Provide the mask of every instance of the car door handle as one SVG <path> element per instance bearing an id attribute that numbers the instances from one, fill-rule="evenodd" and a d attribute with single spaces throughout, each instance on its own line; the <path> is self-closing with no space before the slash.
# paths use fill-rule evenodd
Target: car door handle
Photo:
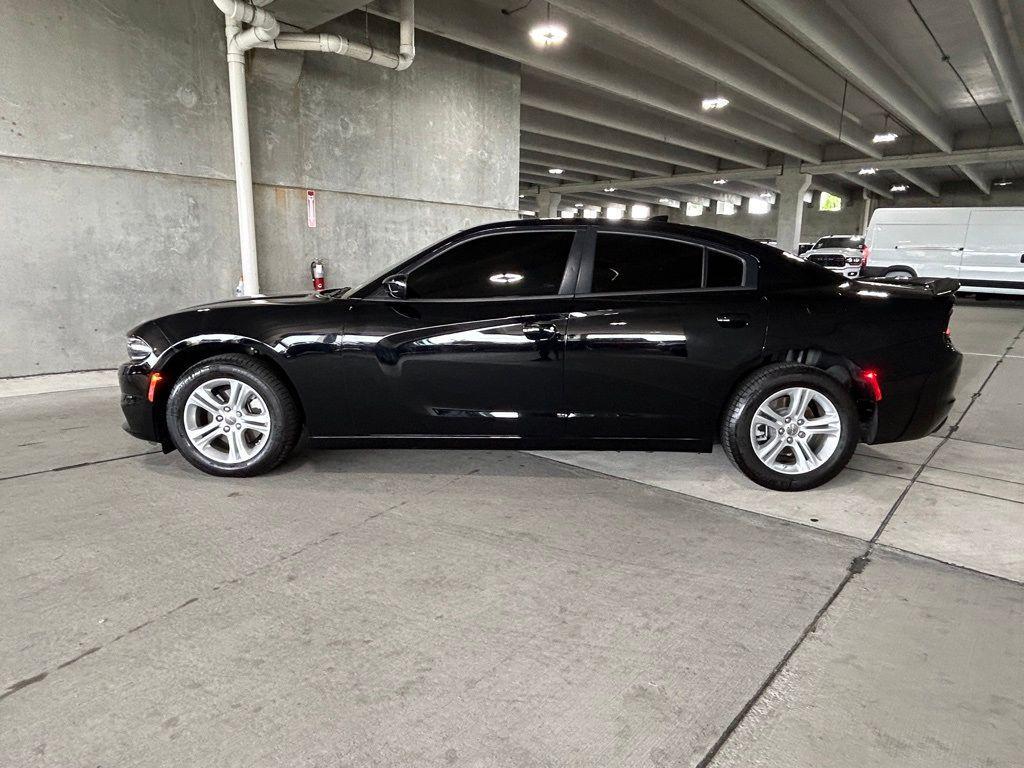
<path id="1" fill-rule="evenodd" d="M 748 314 L 727 314 L 717 316 L 716 319 L 719 325 L 729 328 L 740 328 L 748 326 L 750 318 Z"/>
<path id="2" fill-rule="evenodd" d="M 548 340 L 556 338 L 558 334 L 557 326 L 552 323 L 545 323 L 541 322 L 539 323 L 524 324 L 522 332 L 526 338 L 537 341 Z"/>

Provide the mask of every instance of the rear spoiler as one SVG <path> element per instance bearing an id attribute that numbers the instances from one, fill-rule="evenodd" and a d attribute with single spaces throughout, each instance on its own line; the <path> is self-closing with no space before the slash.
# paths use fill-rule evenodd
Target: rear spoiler
<path id="1" fill-rule="evenodd" d="M 886 278 L 870 278 L 859 281 L 877 284 L 899 286 L 918 286 L 926 289 L 936 296 L 956 293 L 960 286 L 960 281 L 950 278 L 938 278 L 917 277 L 908 279 Z"/>

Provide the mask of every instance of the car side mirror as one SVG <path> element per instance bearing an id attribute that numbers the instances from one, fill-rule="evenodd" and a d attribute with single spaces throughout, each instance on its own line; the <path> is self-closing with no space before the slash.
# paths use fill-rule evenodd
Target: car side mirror
<path id="1" fill-rule="evenodd" d="M 403 300 L 407 299 L 407 275 L 397 274 L 385 278 L 383 284 L 389 296 L 394 299 Z"/>

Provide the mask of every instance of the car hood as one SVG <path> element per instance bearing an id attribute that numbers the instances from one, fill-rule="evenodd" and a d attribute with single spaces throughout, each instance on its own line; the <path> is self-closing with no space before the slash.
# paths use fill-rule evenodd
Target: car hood
<path id="1" fill-rule="evenodd" d="M 195 305 L 181 311 L 187 311 L 201 309 L 224 308 L 240 308 L 248 306 L 285 305 L 317 303 L 324 301 L 327 297 L 320 293 L 301 293 L 252 296 L 221 300 Z"/>

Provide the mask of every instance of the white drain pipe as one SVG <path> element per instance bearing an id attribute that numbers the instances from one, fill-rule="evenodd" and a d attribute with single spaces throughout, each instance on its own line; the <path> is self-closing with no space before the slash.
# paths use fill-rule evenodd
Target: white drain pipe
<path id="1" fill-rule="evenodd" d="M 255 223 L 245 67 L 245 52 L 255 47 L 335 53 L 400 71 L 407 69 L 412 63 L 415 56 L 414 23 L 414 0 L 400 0 L 400 44 L 398 54 L 381 51 L 334 34 L 281 33 L 279 22 L 274 15 L 260 7 L 273 0 L 255 0 L 251 3 L 240 0 L 212 0 L 225 16 L 225 25 L 238 215 L 239 236 L 244 294 L 250 296 L 259 294 L 259 282 L 255 230 Z"/>

